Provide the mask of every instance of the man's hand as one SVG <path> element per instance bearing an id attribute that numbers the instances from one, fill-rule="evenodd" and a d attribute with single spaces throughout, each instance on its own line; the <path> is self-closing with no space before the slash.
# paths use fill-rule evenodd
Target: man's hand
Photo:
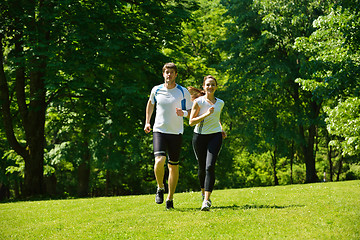
<path id="1" fill-rule="evenodd" d="M 176 112 L 177 116 L 181 116 L 180 117 L 184 116 L 184 113 L 182 109 L 178 108 L 176 108 Z"/>
<path id="2" fill-rule="evenodd" d="M 147 125 L 146 123 L 144 129 L 145 133 L 147 133 L 151 132 L 152 128 L 151 130 L 151 126 L 148 122 Z"/>

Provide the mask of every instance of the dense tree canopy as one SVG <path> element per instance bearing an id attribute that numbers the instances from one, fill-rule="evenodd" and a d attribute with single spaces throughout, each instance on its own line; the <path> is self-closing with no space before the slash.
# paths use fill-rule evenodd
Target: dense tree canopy
<path id="1" fill-rule="evenodd" d="M 218 96 L 226 102 L 221 121 L 229 136 L 224 142 L 217 167 L 217 187 L 222 188 L 314 182 L 323 178 L 324 172 L 338 180 L 360 178 L 359 154 L 360 144 L 359 110 L 360 66 L 359 48 L 360 32 L 359 1 L 328 2 L 312 0 L 301 1 L 233 0 L 133 1 L 128 0 L 96 1 L 68 0 L 41 0 L 37 1 L 5 0 L 0 3 L 0 98 L 1 114 L 0 137 L 0 198 L 47 194 L 65 196 L 88 196 L 152 193 L 155 185 L 153 172 L 152 137 L 143 133 L 146 101 L 152 87 L 162 82 L 161 69 L 165 62 L 174 61 L 179 67 L 178 82 L 185 86 L 201 87 L 203 77 L 211 73 L 220 81 Z M 195 159 L 191 147 L 192 129 L 186 122 L 178 191 L 198 190 Z"/>
<path id="2" fill-rule="evenodd" d="M 69 148 L 78 153 L 79 181 L 81 187 L 88 182 L 91 153 L 90 149 L 91 141 L 97 141 L 105 123 L 113 122 L 105 134 L 109 136 L 114 132 L 120 155 L 126 155 L 138 148 L 130 144 L 130 150 L 121 146 L 130 142 L 136 143 L 135 139 L 127 139 L 129 135 L 136 137 L 141 124 L 138 114 L 144 100 L 145 92 L 153 82 L 162 64 L 166 59 L 160 50 L 164 43 L 177 41 L 181 35 L 180 29 L 181 23 L 187 19 L 188 15 L 186 8 L 192 7 L 189 2 L 178 2 L 150 1 L 142 2 L 120 1 L 56 1 L 47 0 L 34 2 L 12 1 L 2 1 L 1 6 L 1 34 L 0 38 L 1 48 L 1 98 L 4 127 L 10 145 L 25 161 L 25 178 L 24 193 L 28 195 L 43 193 L 44 149 L 50 147 L 46 141 L 50 141 L 54 144 L 61 144 L 65 141 L 69 142 Z M 51 112 L 55 115 L 49 123 L 54 125 L 58 119 L 57 129 L 48 129 L 53 135 L 45 139 L 45 121 Z"/>

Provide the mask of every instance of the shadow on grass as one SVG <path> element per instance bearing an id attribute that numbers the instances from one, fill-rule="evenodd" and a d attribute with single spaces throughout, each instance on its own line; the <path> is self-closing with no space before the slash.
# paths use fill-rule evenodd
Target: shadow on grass
<path id="1" fill-rule="evenodd" d="M 292 208 L 303 207 L 306 205 L 288 205 L 284 206 L 274 205 L 264 205 L 248 204 L 240 206 L 235 204 L 228 206 L 214 206 L 210 208 L 213 209 L 225 209 L 240 210 L 259 209 L 279 209 Z M 198 211 L 200 210 L 200 206 L 199 208 L 176 208 L 173 210 L 182 212 L 193 211 Z"/>
<path id="2" fill-rule="evenodd" d="M 284 206 L 272 205 L 264 205 L 248 204 L 241 206 L 239 206 L 235 204 L 231 206 L 214 206 L 213 209 L 232 209 L 234 210 L 239 209 L 243 210 L 252 209 L 279 209 L 292 208 L 299 207 L 303 207 L 306 205 L 288 205 Z"/>

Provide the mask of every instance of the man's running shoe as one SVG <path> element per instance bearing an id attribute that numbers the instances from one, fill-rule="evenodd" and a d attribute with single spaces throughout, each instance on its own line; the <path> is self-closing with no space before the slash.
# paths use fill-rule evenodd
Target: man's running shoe
<path id="1" fill-rule="evenodd" d="M 155 202 L 158 204 L 162 204 L 164 200 L 164 189 L 160 189 L 158 188 L 156 193 Z"/>
<path id="2" fill-rule="evenodd" d="M 171 210 L 169 209 L 174 209 L 173 202 L 173 200 L 167 200 L 166 203 L 166 209 Z"/>
<path id="3" fill-rule="evenodd" d="M 204 200 L 201 208 L 201 211 L 209 211 L 209 210 L 211 206 L 211 205 L 210 201 L 206 200 L 205 201 Z"/>

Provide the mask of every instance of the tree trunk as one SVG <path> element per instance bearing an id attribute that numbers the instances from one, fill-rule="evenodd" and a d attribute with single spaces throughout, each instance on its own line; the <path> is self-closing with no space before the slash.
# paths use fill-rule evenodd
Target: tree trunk
<path id="1" fill-rule="evenodd" d="M 277 160 L 276 151 L 276 147 L 275 149 L 272 156 L 271 155 L 272 159 L 273 174 L 274 180 L 274 184 L 275 186 L 279 185 L 277 174 L 276 168 Z"/>
<path id="2" fill-rule="evenodd" d="M 26 147 L 21 145 L 17 139 L 14 132 L 12 116 L 10 110 L 10 105 L 9 90 L 3 66 L 3 53 L 2 44 L 0 44 L 0 79 L 1 101 L 4 125 L 7 138 L 10 145 L 25 161 L 25 170 L 24 195 L 27 196 L 35 195 L 43 193 L 43 160 L 45 136 L 44 137 L 45 114 L 46 105 L 45 102 L 45 92 L 44 88 L 43 75 L 38 72 L 31 73 L 30 82 L 30 99 L 29 108 L 25 103 L 25 83 L 24 73 L 21 68 L 16 70 L 16 91 L 20 114 L 25 133 L 26 141 Z M 22 51 L 16 47 L 17 51 Z"/>
<path id="3" fill-rule="evenodd" d="M 88 196 L 89 185 L 90 177 L 90 163 L 91 155 L 90 151 L 88 147 L 88 143 L 89 142 L 85 141 L 84 146 L 84 153 L 82 159 L 82 163 L 79 165 L 78 170 L 78 184 L 79 182 L 78 189 L 78 193 L 79 197 L 84 197 Z"/>
<path id="4" fill-rule="evenodd" d="M 307 144 L 303 146 L 303 151 L 306 168 L 306 183 L 312 183 L 320 181 L 316 173 L 315 160 L 314 148 L 315 132 L 316 127 L 313 124 L 309 129 L 309 135 L 307 140 Z"/>
<path id="5" fill-rule="evenodd" d="M 333 169 L 332 154 L 332 148 L 330 145 L 328 148 L 327 158 L 329 163 L 329 178 L 331 179 L 329 179 L 332 183 L 333 179 Z"/>
<path id="6" fill-rule="evenodd" d="M 25 159 L 25 173 L 24 186 L 24 190 L 23 195 L 28 196 L 40 195 L 44 193 L 43 169 L 43 149 L 41 152 L 39 151 L 30 155 L 29 159 Z"/>
<path id="7" fill-rule="evenodd" d="M 316 128 L 316 124 L 311 124 L 308 128 L 308 133 L 306 138 L 305 135 L 304 126 L 300 125 L 300 135 L 304 141 L 302 145 L 302 149 L 305 163 L 306 167 L 306 183 L 312 183 L 317 182 L 320 180 L 319 179 L 316 172 L 315 159 L 316 154 L 314 149 L 315 145 Z M 311 112 L 309 117 L 311 121 L 315 121 L 318 118 L 321 106 L 321 104 L 317 104 L 317 103 L 313 101 L 311 103 L 310 102 Z"/>
<path id="8" fill-rule="evenodd" d="M 342 171 L 343 163 L 343 157 L 341 151 L 340 153 L 340 160 L 339 162 L 337 176 L 336 181 L 339 181 L 340 180 L 340 176 Z"/>
<path id="9" fill-rule="evenodd" d="M 43 163 L 45 140 L 44 130 L 45 126 L 46 99 L 45 80 L 45 70 L 47 66 L 47 60 L 46 53 L 48 50 L 49 31 L 45 31 L 46 25 L 44 21 L 33 21 L 29 22 L 28 31 L 38 32 L 37 38 L 28 37 L 34 53 L 31 59 L 24 58 L 24 45 L 22 41 L 24 37 L 20 32 L 14 35 L 15 40 L 14 55 L 17 62 L 15 73 L 15 88 L 18 111 L 18 115 L 21 120 L 26 142 L 25 146 L 20 144 L 14 133 L 13 118 L 11 111 L 11 102 L 9 93 L 8 80 L 4 72 L 3 39 L 4 35 L 0 34 L 0 97 L 5 131 L 7 139 L 10 145 L 25 161 L 25 170 L 24 189 L 22 193 L 26 196 L 38 195 L 44 193 L 43 174 Z M 29 67 L 26 73 L 25 66 Z"/>
<path id="10" fill-rule="evenodd" d="M 111 181 L 110 176 L 110 170 L 107 169 L 106 172 L 106 177 L 105 192 L 105 196 L 109 196 L 110 194 L 110 179 Z"/>
<path id="11" fill-rule="evenodd" d="M 55 196 L 57 193 L 57 179 L 55 173 L 48 176 L 44 177 L 44 184 L 46 189 L 46 193 L 50 195 L 51 196 Z"/>
<path id="12" fill-rule="evenodd" d="M 329 179 L 332 183 L 333 179 L 333 170 L 332 155 L 333 149 L 332 151 L 332 146 L 329 146 L 330 141 L 330 137 L 328 132 L 326 129 L 325 133 L 326 131 L 325 140 L 326 138 L 327 154 L 327 158 L 329 165 Z"/>
<path id="13" fill-rule="evenodd" d="M 45 131 L 45 121 L 46 109 L 44 75 L 40 69 L 44 69 L 45 67 L 44 61 L 35 59 L 32 61 L 39 69 L 34 72 L 30 72 L 30 103 L 26 113 L 23 116 L 23 123 L 29 155 L 25 160 L 25 195 L 27 196 L 43 194 L 45 189 L 43 178 L 44 164 Z"/>
<path id="14" fill-rule="evenodd" d="M 20 196 L 20 192 L 19 187 L 20 189 L 18 182 L 17 178 L 16 180 L 15 178 L 14 185 L 14 190 L 15 198 L 19 198 Z"/>
<path id="15" fill-rule="evenodd" d="M 291 148 L 290 163 L 290 170 L 291 184 L 293 184 L 293 171 L 294 155 L 295 155 L 294 150 L 294 143 L 292 140 Z"/>
<path id="16" fill-rule="evenodd" d="M 12 115 L 10 109 L 11 104 L 10 99 L 9 89 L 7 79 L 4 70 L 4 57 L 3 53 L 4 51 L 2 41 L 3 43 L 3 36 L 4 35 L 0 34 L 0 100 L 1 106 L 2 116 L 6 137 L 10 145 L 15 151 L 18 154 L 24 158 L 28 157 L 28 152 L 25 147 L 20 144 L 17 139 L 14 132 Z"/>
<path id="17" fill-rule="evenodd" d="M 79 181 L 78 188 L 78 196 L 80 197 L 84 197 L 88 196 L 89 180 L 90 173 L 90 169 L 87 163 L 84 162 L 80 164 L 78 168 L 78 183 Z"/>

